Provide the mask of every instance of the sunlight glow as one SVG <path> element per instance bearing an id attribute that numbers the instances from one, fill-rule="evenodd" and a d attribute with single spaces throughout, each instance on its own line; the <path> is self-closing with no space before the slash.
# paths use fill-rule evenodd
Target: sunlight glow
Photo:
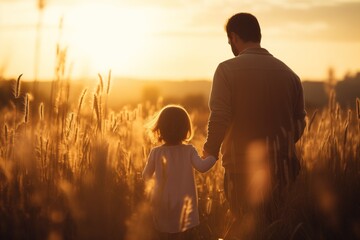
<path id="1" fill-rule="evenodd" d="M 268 199 L 270 193 L 271 187 L 271 182 L 269 161 L 269 157 L 267 151 L 266 144 L 261 142 L 254 142 L 248 146 L 246 161 L 248 182 L 247 191 L 247 195 L 248 201 L 252 206 L 256 206 L 262 203 Z"/>
<path id="2" fill-rule="evenodd" d="M 92 3 L 93 4 L 79 5 L 72 8 L 65 16 L 65 35 L 69 45 L 70 51 L 79 62 L 88 70 L 104 70 L 110 69 L 115 62 L 117 66 L 123 66 L 123 69 L 116 69 L 119 74 L 127 68 L 131 62 L 136 60 L 144 50 L 145 43 L 150 39 L 146 37 L 154 27 L 153 18 L 148 17 L 147 13 L 143 10 L 127 8 L 119 8 L 108 4 Z"/>
<path id="3" fill-rule="evenodd" d="M 338 79 L 349 72 L 358 72 L 357 53 L 360 48 L 359 18 L 358 9 L 360 5 L 359 0 L 301 1 L 279 0 L 228 2 L 206 0 L 202 1 L 169 1 L 159 0 L 151 1 L 139 0 L 135 1 L 125 0 L 120 1 L 112 0 L 59 0 L 47 1 L 41 15 L 35 1 L 17 0 L 18 1 L 0 0 L 0 57 L 0 76 L 7 78 L 15 78 L 23 72 L 24 80 L 34 79 L 36 74 L 42 81 L 54 78 L 55 56 L 55 47 L 59 39 L 58 23 L 62 17 L 64 22 L 61 38 L 62 47 L 68 47 L 67 63 L 71 79 L 90 79 L 95 80 L 98 73 L 104 73 L 111 69 L 116 77 L 164 80 L 175 80 L 212 79 L 214 71 L 219 63 L 232 57 L 223 28 L 227 19 L 237 9 L 253 13 L 258 17 L 263 31 L 262 46 L 293 69 L 304 80 L 324 80 L 327 70 L 330 66 L 335 67 Z M 39 69 L 35 70 L 37 58 Z M 36 50 L 37 43 L 41 47 Z"/>

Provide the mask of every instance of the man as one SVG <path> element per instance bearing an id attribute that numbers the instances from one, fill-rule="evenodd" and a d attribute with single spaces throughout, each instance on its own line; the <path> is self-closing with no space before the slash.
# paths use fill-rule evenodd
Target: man
<path id="1" fill-rule="evenodd" d="M 295 144 L 301 136 L 305 127 L 305 116 L 303 92 L 299 77 L 288 67 L 282 62 L 274 57 L 265 49 L 260 46 L 261 34 L 259 23 L 253 15 L 246 13 L 238 13 L 229 19 L 226 26 L 228 41 L 235 57 L 219 64 L 214 75 L 209 103 L 210 113 L 208 124 L 208 134 L 204 149 L 204 155 L 218 156 L 221 146 L 222 164 L 225 169 L 224 184 L 225 193 L 229 203 L 231 212 L 238 218 L 244 213 L 243 208 L 257 206 L 267 197 L 275 192 L 279 193 L 295 180 L 300 168 L 299 161 L 295 153 Z"/>

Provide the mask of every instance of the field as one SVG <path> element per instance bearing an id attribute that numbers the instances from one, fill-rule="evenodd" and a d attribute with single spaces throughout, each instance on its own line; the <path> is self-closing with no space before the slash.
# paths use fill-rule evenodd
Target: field
<path id="1" fill-rule="evenodd" d="M 70 82 L 62 76 L 60 65 L 57 78 L 52 82 L 49 102 L 38 102 L 28 94 L 22 92 L 20 76 L 14 87 L 14 104 L 2 110 L 0 121 L 1 132 L 0 147 L 0 239 L 118 239 L 135 240 L 148 239 L 152 232 L 147 195 L 148 187 L 141 178 L 141 173 L 150 149 L 157 144 L 146 133 L 144 126 L 150 116 L 164 105 L 161 99 L 156 103 L 142 102 L 135 107 L 124 107 L 116 111 L 109 108 L 108 103 L 111 93 L 111 73 L 106 80 L 101 77 L 94 93 L 84 90 L 76 104 L 69 102 Z M 360 103 L 357 99 L 357 109 L 349 110 L 341 109 L 332 94 L 327 108 L 309 112 L 305 133 L 296 146 L 301 160 L 302 168 L 296 183 L 285 195 L 283 205 L 276 205 L 277 217 L 271 224 L 265 227 L 244 221 L 242 229 L 256 229 L 254 238 L 269 239 L 360 239 Z M 223 170 L 219 161 L 207 174 L 195 174 L 198 186 L 201 224 L 198 230 L 198 239 L 218 239 L 226 237 L 233 223 L 224 197 L 222 181 Z M 195 136 L 192 142 L 200 152 L 205 138 L 207 110 L 193 108 L 191 112 L 195 130 Z"/>

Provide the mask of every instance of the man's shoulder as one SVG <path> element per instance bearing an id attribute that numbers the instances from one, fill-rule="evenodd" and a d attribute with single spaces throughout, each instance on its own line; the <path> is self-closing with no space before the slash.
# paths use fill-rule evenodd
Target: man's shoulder
<path id="1" fill-rule="evenodd" d="M 219 63 L 217 70 L 217 72 L 222 72 L 227 73 L 236 72 L 238 77 L 239 70 L 248 70 L 265 71 L 267 72 L 276 70 L 276 71 L 285 73 L 288 77 L 293 79 L 296 81 L 300 81 L 299 77 L 289 66 L 279 59 L 271 55 L 258 56 L 254 57 L 247 55 L 241 55 L 236 57 L 225 60 Z"/>
<path id="2" fill-rule="evenodd" d="M 264 48 L 254 48 L 252 49 L 247 49 L 242 52 L 238 55 L 234 57 L 227 59 L 223 61 L 218 65 L 222 66 L 241 65 L 241 64 L 246 65 L 250 62 L 258 61 L 262 61 L 262 59 L 272 59 L 273 61 L 277 61 L 277 59 Z"/>
<path id="3" fill-rule="evenodd" d="M 229 69 L 234 68 L 234 67 L 238 68 L 241 61 L 239 63 L 239 58 L 237 57 L 232 57 L 234 58 L 227 59 L 223 61 L 218 64 L 218 69 L 224 69 L 222 70 Z"/>
<path id="4" fill-rule="evenodd" d="M 235 57 L 228 59 L 224 60 L 218 64 L 220 65 L 218 66 L 224 66 L 228 64 L 230 64 L 234 62 L 236 62 L 237 58 L 236 60 L 236 57 Z"/>

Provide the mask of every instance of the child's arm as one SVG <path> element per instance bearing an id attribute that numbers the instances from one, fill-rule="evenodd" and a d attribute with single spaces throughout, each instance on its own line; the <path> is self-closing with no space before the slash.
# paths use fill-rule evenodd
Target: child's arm
<path id="1" fill-rule="evenodd" d="M 142 173 L 142 178 L 145 180 L 149 180 L 152 176 L 154 174 L 155 168 L 155 161 L 153 151 L 151 151 L 148 158 L 147 162 Z"/>
<path id="2" fill-rule="evenodd" d="M 191 159 L 193 167 L 198 171 L 203 173 L 207 171 L 213 167 L 217 160 L 214 156 L 210 155 L 203 159 L 201 158 L 195 148 L 193 148 L 192 156 Z"/>

